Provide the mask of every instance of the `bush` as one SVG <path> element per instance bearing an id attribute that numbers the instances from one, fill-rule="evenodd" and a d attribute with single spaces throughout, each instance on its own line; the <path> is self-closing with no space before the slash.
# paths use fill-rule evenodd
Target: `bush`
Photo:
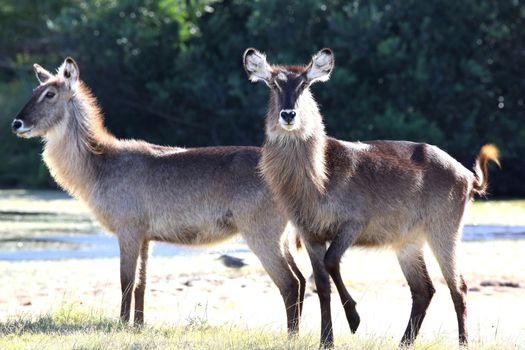
<path id="1" fill-rule="evenodd" d="M 45 39 L 48 44 L 30 52 L 21 60 L 22 47 L 11 41 L 10 66 L 25 67 L 30 58 L 41 58 L 46 65 L 57 66 L 65 55 L 72 55 L 79 61 L 82 77 L 94 90 L 105 112 L 110 130 L 120 137 L 143 138 L 156 143 L 195 146 L 222 144 L 261 144 L 263 139 L 263 119 L 267 102 L 267 92 L 263 85 L 251 86 L 242 68 L 241 55 L 245 48 L 253 46 L 267 52 L 269 61 L 279 63 L 306 63 L 314 52 L 327 45 L 335 51 L 336 65 L 331 81 L 313 86 L 330 134 L 348 140 L 385 139 L 406 139 L 437 144 L 470 167 L 481 145 L 492 141 L 502 149 L 503 171 L 494 173 L 493 193 L 501 195 L 525 195 L 525 187 L 521 180 L 525 162 L 520 156 L 525 152 L 524 78 L 520 71 L 525 53 L 524 6 L 518 2 L 472 1 L 389 1 L 351 2 L 331 0 L 282 1 L 272 0 L 250 2 L 237 0 L 199 1 L 98 0 L 93 2 L 74 1 L 68 2 L 52 1 L 50 7 L 58 10 L 46 16 L 36 15 L 35 22 L 45 30 L 23 33 L 22 44 L 26 37 Z M 2 164 L 12 164 L 0 173 L 0 182 L 6 185 L 48 184 L 35 169 L 37 160 L 17 158 L 2 152 Z M 18 178 L 13 164 L 32 164 L 29 178 Z M 2 89 L 0 97 L 24 99 L 22 91 L 12 88 Z M 6 139 L 26 154 L 33 145 L 21 145 L 11 137 Z M 15 29 L 22 26 L 4 11 Z M 20 77 L 11 76 L 8 85 Z"/>

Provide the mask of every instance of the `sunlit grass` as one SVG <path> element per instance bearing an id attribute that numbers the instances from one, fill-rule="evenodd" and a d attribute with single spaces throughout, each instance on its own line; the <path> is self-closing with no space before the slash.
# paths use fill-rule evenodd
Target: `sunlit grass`
<path id="1" fill-rule="evenodd" d="M 74 200 L 65 193 L 61 191 L 45 190 L 0 190 L 0 212 L 9 211 L 36 212 L 45 213 L 72 213 L 83 214 L 87 213 L 87 209 L 80 201 Z"/>
<path id="2" fill-rule="evenodd" d="M 0 349 L 19 349 L 28 348 L 49 349 L 200 349 L 317 349 L 314 338 L 306 336 L 289 341 L 284 334 L 277 334 L 260 330 L 253 330 L 232 324 L 221 326 L 210 326 L 204 318 L 187 319 L 184 324 L 176 325 L 159 324 L 154 326 L 147 325 L 139 329 L 121 323 L 114 319 L 107 318 L 98 313 L 82 311 L 67 307 L 52 314 L 43 315 L 35 318 L 17 317 L 0 324 Z"/>
<path id="3" fill-rule="evenodd" d="M 92 233 L 99 227 L 92 219 L 86 207 L 79 201 L 71 198 L 64 193 L 59 191 L 11 190 L 0 190 L 0 223 L 1 221 L 0 232 L 3 238 L 9 238 L 15 236 L 36 236 L 56 234 L 87 233 Z"/>
<path id="4" fill-rule="evenodd" d="M 61 241 L 59 236 L 81 234 L 92 234 L 102 230 L 91 217 L 86 207 L 79 201 L 73 199 L 63 192 L 57 191 L 17 190 L 0 190 L 0 251 L 34 250 L 57 249 L 79 249 L 77 245 Z"/>
<path id="5" fill-rule="evenodd" d="M 525 225 L 525 200 L 513 200 L 476 200 L 466 216 L 466 224 L 482 224 L 505 225 Z"/>
<path id="6" fill-rule="evenodd" d="M 204 319 L 189 319 L 183 324 L 170 325 L 166 324 L 147 325 L 141 328 L 136 328 L 123 324 L 116 319 L 108 318 L 97 312 L 75 309 L 71 307 L 64 307 L 55 312 L 36 317 L 20 316 L 14 317 L 0 324 L 0 348 L 5 350 L 32 349 L 178 349 L 298 349 L 318 349 L 317 334 L 306 333 L 290 339 L 285 334 L 272 331 L 252 329 L 234 324 L 227 324 L 219 326 L 212 326 Z M 336 341 L 336 349 L 398 349 L 398 343 L 390 337 L 353 335 Z M 435 338 L 418 340 L 412 349 L 440 350 L 457 348 L 456 344 L 439 336 L 439 333 Z M 475 341 L 469 348 L 482 350 L 495 349 L 516 349 L 518 345 L 511 341 L 507 342 L 502 341 L 492 342 Z"/>

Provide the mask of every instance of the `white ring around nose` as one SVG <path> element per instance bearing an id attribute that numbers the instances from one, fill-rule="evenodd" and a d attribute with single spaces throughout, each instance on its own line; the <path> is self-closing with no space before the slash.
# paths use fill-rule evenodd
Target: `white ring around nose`
<path id="1" fill-rule="evenodd" d="M 12 125 L 13 125 L 18 122 L 19 124 L 20 122 L 20 127 L 18 129 L 22 128 L 24 127 L 24 123 L 23 120 L 17 118 L 13 120 Z"/>

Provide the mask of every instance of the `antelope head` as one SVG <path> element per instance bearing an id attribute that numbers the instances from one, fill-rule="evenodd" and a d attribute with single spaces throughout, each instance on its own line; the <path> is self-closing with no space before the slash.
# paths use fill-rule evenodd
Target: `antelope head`
<path id="1" fill-rule="evenodd" d="M 314 122 L 309 120 L 318 110 L 309 90 L 310 85 L 318 81 L 328 81 L 334 65 L 334 57 L 332 51 L 327 48 L 321 50 L 313 56 L 310 62 L 304 66 L 284 66 L 267 64 L 266 55 L 250 47 L 244 52 L 243 59 L 244 67 L 251 82 L 262 81 L 271 89 L 270 106 L 267 125 L 271 132 L 304 135 L 314 130 L 310 125 Z"/>
<path id="2" fill-rule="evenodd" d="M 11 125 L 12 131 L 18 136 L 27 138 L 40 136 L 43 137 L 49 132 L 64 122 L 64 119 L 68 117 L 67 109 L 67 105 L 76 92 L 79 80 L 79 70 L 77 65 L 73 59 L 68 57 L 58 69 L 56 76 L 43 68 L 39 64 L 34 64 L 34 69 L 39 85 L 34 89 L 31 97 L 25 105 L 16 116 Z"/>

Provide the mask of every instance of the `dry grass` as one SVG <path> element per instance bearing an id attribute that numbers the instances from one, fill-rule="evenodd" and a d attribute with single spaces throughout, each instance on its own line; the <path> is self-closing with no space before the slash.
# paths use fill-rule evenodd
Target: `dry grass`
<path id="1" fill-rule="evenodd" d="M 466 220 L 466 224 L 478 225 L 485 224 L 508 225 L 525 225 L 525 200 L 519 199 L 515 199 L 511 200 L 479 200 L 475 201 L 468 214 Z"/>
<path id="2" fill-rule="evenodd" d="M 317 338 L 312 334 L 302 335 L 289 340 L 284 334 L 265 330 L 258 330 L 231 324 L 213 326 L 201 319 L 189 319 L 185 324 L 173 326 L 174 325 L 159 324 L 138 329 L 125 325 L 113 319 L 106 318 L 100 314 L 68 307 L 63 307 L 54 313 L 31 318 L 22 316 L 0 323 L 0 348 L 4 350 L 35 349 L 145 349 L 244 349 L 248 350 L 261 349 L 318 350 Z M 373 349 L 397 349 L 397 344 L 392 338 L 379 336 L 355 336 L 337 341 L 336 349 L 358 349 L 362 350 Z M 412 349 L 439 350 L 458 348 L 455 343 L 438 336 L 434 339 L 418 341 Z M 518 349 L 519 345 L 508 342 L 474 342 L 469 349 L 494 350 Z"/>

